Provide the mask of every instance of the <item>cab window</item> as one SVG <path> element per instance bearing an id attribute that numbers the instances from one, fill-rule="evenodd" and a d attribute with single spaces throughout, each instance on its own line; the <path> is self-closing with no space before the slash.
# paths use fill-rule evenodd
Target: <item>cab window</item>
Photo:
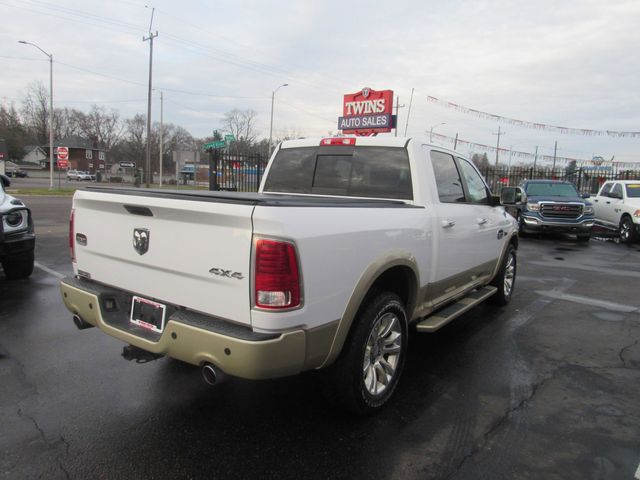
<path id="1" fill-rule="evenodd" d="M 600 195 L 603 196 L 608 196 L 609 193 L 613 184 L 612 182 L 608 182 L 604 184 L 600 192 Z"/>
<path id="2" fill-rule="evenodd" d="M 430 155 L 436 181 L 439 198 L 442 203 L 465 203 L 465 198 L 461 178 L 452 155 L 436 151 L 431 151 Z"/>
<path id="3" fill-rule="evenodd" d="M 468 199 L 471 203 L 488 204 L 489 200 L 488 188 L 481 177 L 472 165 L 468 161 L 458 157 L 458 161 L 462 171 L 466 184 L 468 192 Z"/>
<path id="4" fill-rule="evenodd" d="M 609 196 L 613 198 L 617 198 L 621 199 L 623 198 L 622 185 L 618 183 L 616 183 L 613 188 L 612 188 L 610 193 Z"/>

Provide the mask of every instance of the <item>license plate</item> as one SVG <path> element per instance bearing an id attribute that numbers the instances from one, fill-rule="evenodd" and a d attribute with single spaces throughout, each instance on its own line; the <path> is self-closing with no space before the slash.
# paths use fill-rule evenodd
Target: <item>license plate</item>
<path id="1" fill-rule="evenodd" d="M 160 303 L 136 296 L 133 295 L 130 322 L 146 329 L 159 333 L 163 332 L 165 321 L 166 306 Z"/>

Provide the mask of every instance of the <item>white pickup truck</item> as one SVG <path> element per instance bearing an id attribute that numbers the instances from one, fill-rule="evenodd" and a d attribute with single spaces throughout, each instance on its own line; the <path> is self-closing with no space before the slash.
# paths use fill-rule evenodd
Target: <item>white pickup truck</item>
<path id="1" fill-rule="evenodd" d="M 605 182 L 596 196 L 591 200 L 594 208 L 594 215 L 597 222 L 605 226 L 618 230 L 621 242 L 626 243 L 631 243 L 640 238 L 640 180 L 618 180 Z"/>
<path id="2" fill-rule="evenodd" d="M 502 306 L 512 297 L 516 272 L 517 225 L 492 194 L 473 164 L 456 153 L 415 139 L 387 137 L 341 137 L 286 141 L 273 154 L 258 193 L 116 189 L 92 187 L 75 192 L 70 225 L 70 242 L 75 276 L 61 281 L 62 298 L 79 328 L 95 326 L 127 343 L 123 356 L 140 360 L 166 355 L 201 367 L 205 380 L 212 384 L 227 375 L 251 379 L 274 378 L 322 368 L 323 384 L 340 403 L 359 414 L 380 408 L 394 392 L 406 357 L 409 328 L 431 333 L 487 298 Z"/>

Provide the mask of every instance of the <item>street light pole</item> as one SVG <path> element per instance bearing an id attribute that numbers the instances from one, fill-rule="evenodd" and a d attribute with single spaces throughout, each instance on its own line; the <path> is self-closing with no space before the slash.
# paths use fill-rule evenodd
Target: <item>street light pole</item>
<path id="1" fill-rule="evenodd" d="M 446 125 L 445 121 L 432 126 L 430 129 L 430 143 L 434 142 L 433 141 L 432 139 L 433 133 L 434 128 L 435 128 L 442 125 Z"/>
<path id="2" fill-rule="evenodd" d="M 53 173 L 54 169 L 53 164 L 54 159 L 53 150 L 53 79 L 52 60 L 53 56 L 45 51 L 37 45 L 33 43 L 21 40 L 19 43 L 33 46 L 49 57 L 50 68 L 50 72 L 49 113 L 49 141 L 50 173 L 50 184 L 49 189 L 53 191 Z"/>
<path id="3" fill-rule="evenodd" d="M 289 84 L 285 83 L 276 88 L 272 93 L 271 106 L 270 132 L 269 139 L 268 149 L 268 153 L 269 157 L 271 155 L 272 143 L 273 118 L 274 112 L 274 101 L 276 92 L 282 87 L 286 87 Z"/>

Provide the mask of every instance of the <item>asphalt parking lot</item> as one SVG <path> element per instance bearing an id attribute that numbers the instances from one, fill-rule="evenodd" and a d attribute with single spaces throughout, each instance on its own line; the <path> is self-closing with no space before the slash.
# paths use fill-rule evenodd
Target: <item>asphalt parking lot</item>
<path id="1" fill-rule="evenodd" d="M 516 290 L 511 305 L 498 311 L 489 306 L 479 306 L 435 334 L 414 334 L 410 341 L 408 363 L 392 402 L 381 413 L 369 418 L 354 418 L 325 404 L 314 374 L 263 382 L 234 380 L 213 388 L 204 385 L 196 368 L 168 359 L 138 365 L 121 358 L 122 343 L 95 329 L 77 331 L 61 301 L 57 285 L 60 277 L 71 274 L 68 251 L 67 224 L 71 198 L 22 197 L 33 210 L 37 233 L 36 268 L 30 280 L 10 282 L 0 278 L 0 477 L 5 478 L 221 478 L 241 479 L 252 478 L 619 479 L 640 478 L 640 297 L 636 291 L 640 276 L 640 247 L 595 240 L 585 245 L 561 236 L 521 239 Z"/>

